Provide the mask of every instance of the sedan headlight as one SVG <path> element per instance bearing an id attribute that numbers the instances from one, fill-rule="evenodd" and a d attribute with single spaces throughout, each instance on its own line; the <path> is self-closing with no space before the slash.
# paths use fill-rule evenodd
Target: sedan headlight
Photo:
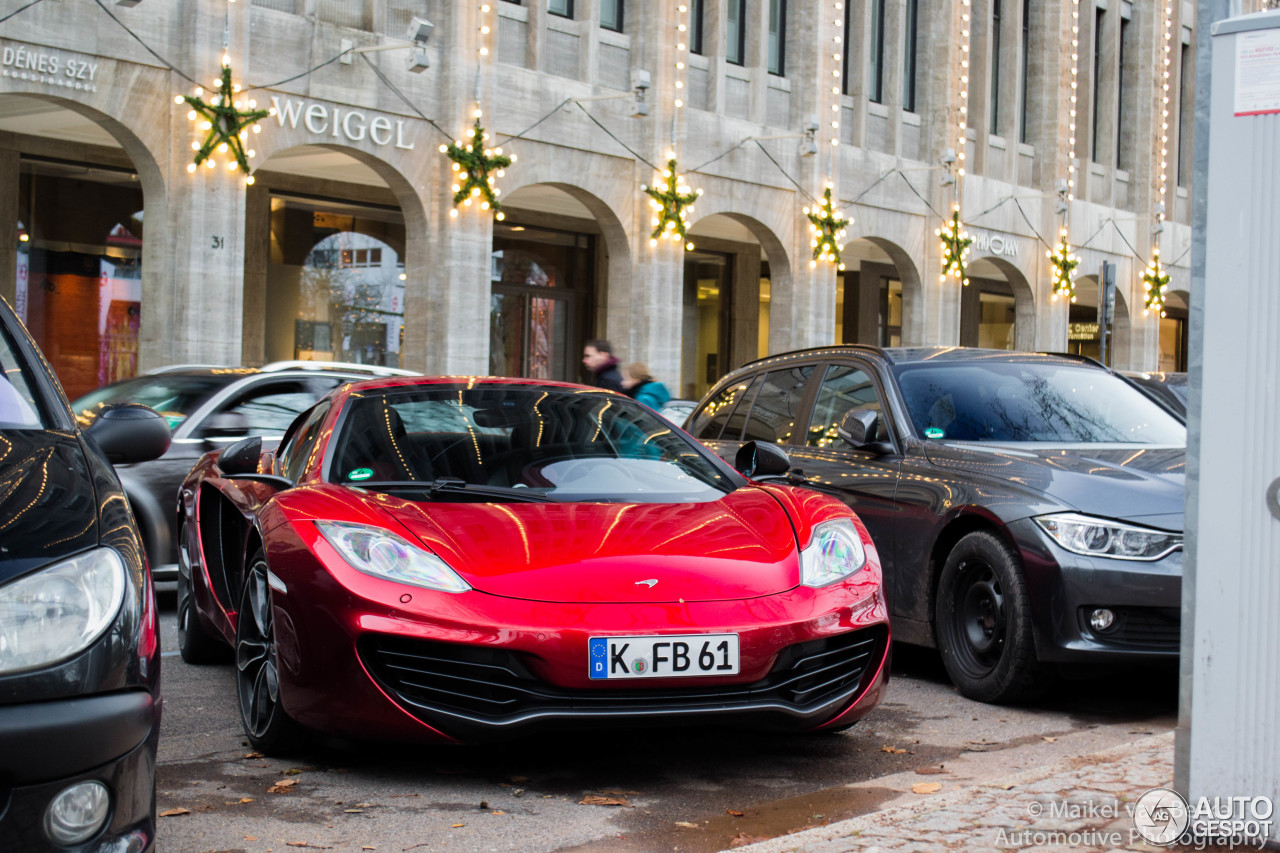
<path id="1" fill-rule="evenodd" d="M 801 584 L 812 587 L 822 587 L 836 582 L 854 574 L 866 565 L 866 554 L 856 527 L 850 520 L 841 519 L 822 523 L 815 527 L 810 545 L 800 552 Z"/>
<path id="2" fill-rule="evenodd" d="M 1159 559 L 1182 546 L 1182 535 L 1141 527 L 1113 520 L 1072 513 L 1061 513 L 1034 518 L 1035 522 L 1065 549 L 1078 554 L 1128 560 L 1151 561 Z"/>
<path id="3" fill-rule="evenodd" d="M 20 578 L 0 588 L 0 675 L 46 666 L 71 657 L 87 648 L 103 634 L 116 618 L 124 599 L 127 585 L 126 569 L 121 555 L 109 548 L 98 548 Z"/>
<path id="4" fill-rule="evenodd" d="M 448 592 L 463 592 L 471 588 L 450 566 L 437 556 L 411 544 L 404 539 L 381 528 L 350 523 L 317 521 L 315 524 L 324 537 L 352 567 L 363 573 L 395 582 Z"/>

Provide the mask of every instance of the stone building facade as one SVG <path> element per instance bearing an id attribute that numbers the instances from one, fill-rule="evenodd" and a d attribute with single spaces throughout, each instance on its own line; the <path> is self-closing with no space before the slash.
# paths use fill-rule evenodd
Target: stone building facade
<path id="1" fill-rule="evenodd" d="M 642 360 L 680 396 L 698 396 L 724 371 L 764 354 L 831 342 L 973 345 L 1100 354 L 1097 307 L 1104 261 L 1114 266 L 1115 305 L 1104 357 L 1121 369 L 1184 369 L 1190 253 L 1190 159 L 1195 15 L 1192 3 L 1145 0 L 185 0 L 47 0 L 0 16 L 0 226 L 18 237 L 0 246 L 0 293 L 17 306 L 72 394 L 168 363 L 256 364 L 293 358 L 377 362 L 443 374 L 509 374 L 580 380 L 583 342 L 608 337 L 625 361 Z M 244 103 L 274 109 L 247 138 L 253 182 L 224 164 L 188 171 L 206 134 L 179 100 L 200 84 L 208 101 L 225 57 Z M 504 214 L 452 202 L 458 175 L 440 149 L 478 123 L 514 162 L 495 181 Z M 684 241 L 651 240 L 650 185 L 673 155 L 686 185 L 700 191 Z M 813 258 L 808 215 L 828 185 L 846 226 L 839 268 Z M 968 286 L 940 277 L 944 252 L 935 233 L 957 200 L 969 235 Z M 1048 253 L 1064 224 L 1078 264 L 1075 304 L 1053 297 Z M 1144 312 L 1146 264 L 1157 247 L 1170 279 L 1167 317 Z"/>

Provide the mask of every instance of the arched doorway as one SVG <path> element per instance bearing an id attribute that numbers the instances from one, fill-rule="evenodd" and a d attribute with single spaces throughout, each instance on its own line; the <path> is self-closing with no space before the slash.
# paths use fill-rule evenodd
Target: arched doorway
<path id="1" fill-rule="evenodd" d="M 1069 306 L 1068 337 L 1067 348 L 1070 352 L 1103 361 L 1107 364 L 1122 367 L 1127 367 L 1127 356 L 1121 355 L 1126 352 L 1129 344 L 1129 321 L 1127 305 L 1119 287 L 1112 290 L 1110 303 L 1104 312 L 1099 310 L 1100 300 L 1098 275 L 1077 277 L 1075 284 L 1076 301 Z M 1104 330 L 1106 337 L 1104 346 L 1103 338 Z"/>
<path id="2" fill-rule="evenodd" d="M 1158 369 L 1164 371 L 1185 372 L 1188 368 L 1187 356 L 1188 340 L 1189 294 L 1185 291 L 1172 291 L 1167 294 L 1165 316 L 1160 319 Z"/>
<path id="3" fill-rule="evenodd" d="M 402 362 L 405 321 L 407 226 L 401 199 L 410 195 L 407 183 L 386 164 L 357 151 L 306 145 L 274 152 L 255 172 L 255 183 L 247 189 L 243 360 L 250 364 L 283 361 L 334 361 L 400 367 Z"/>
<path id="4" fill-rule="evenodd" d="M 966 267 L 970 283 L 961 292 L 960 328 L 959 345 L 1007 350 L 1034 350 L 1034 297 L 1025 277 L 1020 270 L 1004 259 L 988 256 L 971 261 Z"/>
<path id="5" fill-rule="evenodd" d="M 773 314 L 772 307 L 779 288 L 787 286 L 791 273 L 780 242 L 761 222 L 741 214 L 719 213 L 699 219 L 687 232 L 695 248 L 685 252 L 683 306 L 681 328 L 682 354 L 679 396 L 697 400 L 726 372 L 769 353 Z"/>
<path id="6" fill-rule="evenodd" d="M 897 245 L 880 238 L 864 237 L 853 241 L 842 248 L 842 258 L 845 268 L 840 274 L 840 284 L 837 290 L 835 342 L 860 343 L 888 347 L 898 346 L 917 339 L 911 320 L 919 289 L 918 273 L 906 253 Z"/>
<path id="7" fill-rule="evenodd" d="M 16 188 L 16 206 L 0 210 L 0 222 L 14 236 L 4 241 L 2 289 L 46 355 L 70 398 L 138 373 L 143 318 L 149 304 L 143 286 L 145 218 L 165 224 L 164 193 L 159 169 L 141 141 L 119 122 L 79 104 L 54 97 L 0 94 L 0 171 L 0 184 Z"/>

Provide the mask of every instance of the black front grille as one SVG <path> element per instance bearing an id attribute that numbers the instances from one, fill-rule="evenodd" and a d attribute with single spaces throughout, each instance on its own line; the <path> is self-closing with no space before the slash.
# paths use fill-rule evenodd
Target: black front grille
<path id="1" fill-rule="evenodd" d="M 1089 624 L 1089 616 L 1096 606 L 1080 608 L 1081 622 L 1088 634 L 1100 642 L 1134 648 L 1167 651 L 1177 651 L 1180 647 L 1181 638 L 1180 611 L 1176 608 L 1134 607 L 1109 607 L 1117 615 L 1114 624 L 1106 631 L 1094 630 Z"/>
<path id="2" fill-rule="evenodd" d="M 408 711 L 433 724 L 449 720 L 492 727 L 512 726 L 540 719 L 592 717 L 658 717 L 681 713 L 705 713 L 768 710 L 802 718 L 824 710 L 832 703 L 849 701 L 861 688 L 865 674 L 876 669 L 886 654 L 887 631 L 883 625 L 786 647 L 765 679 L 750 684 L 652 689 L 564 689 L 541 681 L 517 654 L 505 650 L 380 635 L 365 636 L 357 647 L 365 667 Z"/>

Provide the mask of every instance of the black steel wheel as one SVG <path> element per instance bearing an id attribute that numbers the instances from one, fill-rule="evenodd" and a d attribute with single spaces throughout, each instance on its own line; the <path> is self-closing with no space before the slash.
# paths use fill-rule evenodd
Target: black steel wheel
<path id="1" fill-rule="evenodd" d="M 937 641 L 947 672 L 962 694 L 978 701 L 1001 704 L 1030 700 L 1042 694 L 1052 681 L 1053 671 L 1037 659 L 1031 610 L 1019 559 L 1013 548 L 993 533 L 984 531 L 971 533 L 962 538 L 948 555 L 938 585 L 935 613 Z"/>
<path id="2" fill-rule="evenodd" d="M 229 650 L 223 641 L 208 631 L 201 622 L 192 598 L 190 576 L 191 568 L 185 538 L 185 529 L 179 533 L 179 569 L 177 583 L 177 623 L 179 651 L 183 660 L 188 664 L 199 665 L 221 661 L 229 657 Z"/>
<path id="3" fill-rule="evenodd" d="M 264 557 L 260 551 L 251 560 L 241 598 L 237 621 L 235 654 L 237 695 L 243 726 L 249 741 L 256 750 L 268 755 L 286 753 L 300 742 L 301 728 L 289 717 L 282 704 L 270 587 L 268 581 L 268 568 Z"/>

